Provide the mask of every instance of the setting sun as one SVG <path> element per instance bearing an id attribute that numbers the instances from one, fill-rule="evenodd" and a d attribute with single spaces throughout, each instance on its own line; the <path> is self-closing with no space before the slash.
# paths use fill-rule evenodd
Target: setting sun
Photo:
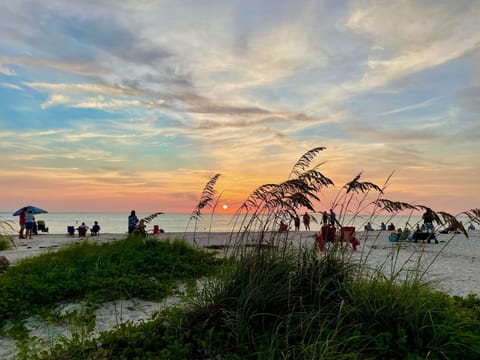
<path id="1" fill-rule="evenodd" d="M 221 207 L 225 210 L 229 209 L 228 208 L 228 205 L 225 204 Z"/>

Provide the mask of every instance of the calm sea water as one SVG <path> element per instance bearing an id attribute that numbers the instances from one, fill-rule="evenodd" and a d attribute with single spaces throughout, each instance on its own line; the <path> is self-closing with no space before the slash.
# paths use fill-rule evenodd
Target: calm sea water
<path id="1" fill-rule="evenodd" d="M 73 226 L 77 227 L 84 221 L 90 228 L 94 223 L 94 221 L 98 221 L 101 227 L 101 232 L 108 233 L 127 233 L 127 220 L 129 213 L 79 212 L 67 212 L 59 213 L 51 212 L 53 213 L 37 214 L 35 220 L 44 220 L 51 234 L 63 234 L 67 232 L 67 226 Z M 341 223 L 350 226 L 356 226 L 360 231 L 369 220 L 375 229 L 379 229 L 381 221 L 387 224 L 392 222 L 398 227 L 404 228 L 407 223 L 411 226 L 413 226 L 420 221 L 420 216 L 413 217 L 398 215 L 392 218 L 390 215 L 386 216 L 379 216 L 372 218 L 368 215 L 366 216 L 346 217 Z M 154 225 L 158 225 L 167 232 L 176 232 L 193 231 L 195 225 L 193 221 L 189 225 L 190 214 L 175 213 L 169 214 L 160 214 L 148 224 L 147 229 L 152 230 Z M 233 230 L 234 224 L 234 216 L 230 214 L 214 214 L 213 217 L 208 213 L 202 215 L 196 226 L 196 232 L 228 232 Z M 0 221 L 12 221 L 18 229 L 18 216 L 12 216 L 12 213 L 0 212 Z M 312 221 L 311 226 L 312 231 L 318 230 L 320 227 L 321 214 L 312 214 L 317 222 Z M 149 213 L 136 213 L 140 219 L 151 214 Z M 464 221 L 464 224 L 468 224 L 468 219 L 458 219 Z M 234 230 L 239 230 L 237 226 Z M 303 223 L 301 228 L 303 231 Z"/>

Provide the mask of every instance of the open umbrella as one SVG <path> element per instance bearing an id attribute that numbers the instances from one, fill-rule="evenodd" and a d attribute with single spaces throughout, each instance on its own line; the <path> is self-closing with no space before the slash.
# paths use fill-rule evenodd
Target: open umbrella
<path id="1" fill-rule="evenodd" d="M 33 214 L 47 213 L 49 212 L 45 210 L 31 205 L 29 205 L 21 208 L 14 213 L 13 212 L 13 216 L 17 216 L 20 215 L 20 214 L 24 208 L 27 208 L 27 212 L 31 210 Z"/>

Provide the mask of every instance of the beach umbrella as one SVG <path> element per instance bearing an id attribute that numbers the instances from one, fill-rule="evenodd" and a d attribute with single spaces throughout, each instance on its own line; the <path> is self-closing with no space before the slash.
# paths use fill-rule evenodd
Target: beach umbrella
<path id="1" fill-rule="evenodd" d="M 33 214 L 47 213 L 49 212 L 45 210 L 31 205 L 29 205 L 21 208 L 14 213 L 13 212 L 13 216 L 17 216 L 20 215 L 20 214 L 24 208 L 27 208 L 27 212 L 31 210 Z"/>

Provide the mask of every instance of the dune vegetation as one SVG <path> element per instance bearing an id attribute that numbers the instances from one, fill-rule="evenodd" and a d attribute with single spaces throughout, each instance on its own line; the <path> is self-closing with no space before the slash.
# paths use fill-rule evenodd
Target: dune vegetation
<path id="1" fill-rule="evenodd" d="M 285 242 L 283 234 L 273 230 L 303 209 L 313 210 L 320 191 L 335 184 L 310 163 L 325 148 L 317 147 L 304 154 L 294 166 L 287 180 L 279 184 L 266 184 L 253 191 L 237 213 L 230 240 L 231 256 L 223 257 L 172 239 L 166 242 L 134 237 L 102 245 L 85 243 L 23 261 L 0 274 L 0 321 L 5 333 L 18 339 L 20 359 L 365 359 L 477 359 L 480 352 L 480 299 L 473 295 L 466 298 L 453 297 L 437 291 L 423 281 L 421 269 L 401 277 L 394 274 L 387 276 L 379 269 L 370 269 L 363 260 L 352 262 L 348 248 L 337 242 L 321 254 L 315 245 L 301 249 Z M 169 307 L 155 314 L 151 320 L 137 324 L 126 322 L 93 338 L 88 332 L 46 344 L 27 337 L 24 320 L 27 316 L 39 315 L 52 321 L 61 321 L 54 313 L 60 302 L 84 301 L 94 307 L 103 301 L 132 297 L 158 301 L 176 293 L 179 284 L 188 284 L 180 305 Z M 378 214 L 432 210 L 438 224 L 453 224 L 466 233 L 462 225 L 454 215 L 384 198 L 384 186 L 362 181 L 360 174 L 340 189 L 332 207 L 338 210 L 338 221 L 342 223 L 345 214 L 364 213 L 368 209 L 372 219 Z M 193 221 L 216 202 L 214 187 L 219 173 L 205 186 L 199 203 L 191 214 Z M 87 312 L 78 326 L 90 328 L 95 319 Z M 480 210 L 474 209 L 463 214 L 479 224 Z M 247 242 L 256 246 L 245 248 Z"/>

